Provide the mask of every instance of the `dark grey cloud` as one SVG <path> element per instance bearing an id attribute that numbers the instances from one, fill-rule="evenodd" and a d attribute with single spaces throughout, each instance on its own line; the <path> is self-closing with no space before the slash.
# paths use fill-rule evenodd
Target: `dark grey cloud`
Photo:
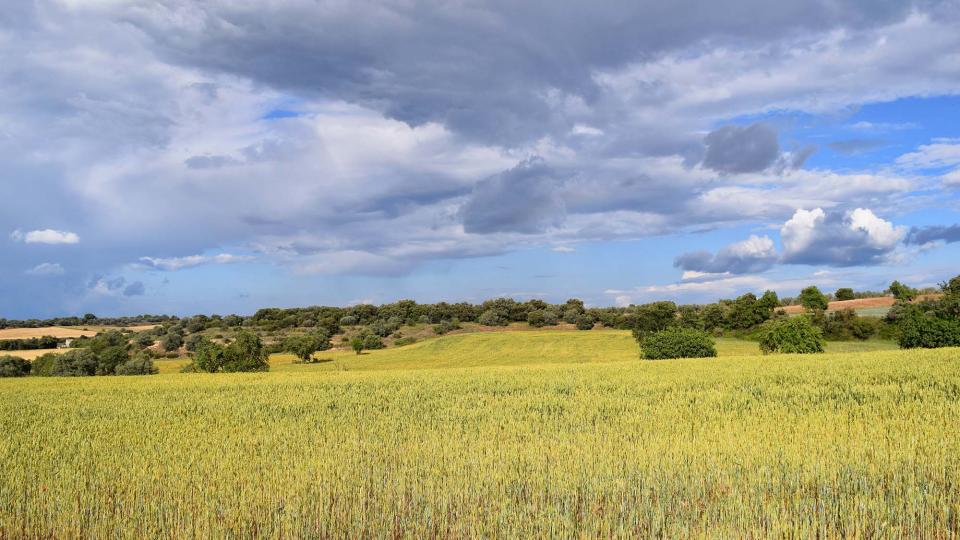
<path id="1" fill-rule="evenodd" d="M 514 168 L 489 178 L 477 184 L 473 192 L 461 208 L 460 212 L 465 232 L 483 234 L 505 232 L 512 232 L 528 234 L 538 233 L 561 224 L 565 216 L 566 209 L 559 192 L 559 183 L 554 171 L 540 158 L 531 158 L 519 164 Z"/>
<path id="2" fill-rule="evenodd" d="M 810 157 L 818 151 L 818 145 L 807 145 L 794 152 L 791 157 L 789 167 L 792 169 L 798 169 L 802 168 Z"/>
<path id="3" fill-rule="evenodd" d="M 598 70 L 614 68 L 660 53 L 711 41 L 757 42 L 797 32 L 823 31 L 838 27 L 863 28 L 891 22 L 907 15 L 914 6 L 910 1 L 871 2 L 864 0 L 840 2 L 791 0 L 773 3 L 756 0 L 709 3 L 685 0 L 665 4 L 618 0 L 600 3 L 492 0 L 458 10 L 441 4 L 358 1 L 338 9 L 302 0 L 273 1 L 268 11 L 258 4 L 166 0 L 132 7 L 120 16 L 154 39 L 157 51 L 176 63 L 239 75 L 285 91 L 340 99 L 378 109 L 388 116 L 415 125 L 433 121 L 470 136 L 498 143 L 515 142 L 569 129 L 571 123 L 558 106 L 543 98 L 554 91 L 593 103 L 599 91 L 592 75 Z"/>
<path id="4" fill-rule="evenodd" d="M 777 262 L 778 257 L 772 240 L 767 237 L 752 236 L 747 240 L 730 245 L 718 251 L 715 255 L 705 251 L 687 253 L 677 257 L 674 261 L 674 266 L 683 270 L 706 273 L 722 273 L 741 274 L 761 272 L 770 268 Z"/>
<path id="5" fill-rule="evenodd" d="M 748 126 L 724 126 L 708 134 L 704 140 L 706 151 L 702 165 L 721 173 L 746 173 L 763 171 L 775 163 L 780 156 L 780 148 L 776 131 L 763 123 L 755 123 Z"/>
<path id="6" fill-rule="evenodd" d="M 906 238 L 906 244 L 922 245 L 934 242 L 941 241 L 948 243 L 960 242 L 960 225 L 955 225 L 945 226 L 940 225 L 936 226 L 912 227 Z"/>
<path id="7" fill-rule="evenodd" d="M 145 294 L 145 288 L 144 284 L 140 281 L 135 281 L 126 286 L 123 291 L 123 295 L 128 297 L 135 296 L 141 296 Z"/>
<path id="8" fill-rule="evenodd" d="M 880 139 L 850 139 L 832 142 L 827 145 L 831 150 L 847 155 L 854 155 L 869 151 L 883 146 L 886 143 Z"/>

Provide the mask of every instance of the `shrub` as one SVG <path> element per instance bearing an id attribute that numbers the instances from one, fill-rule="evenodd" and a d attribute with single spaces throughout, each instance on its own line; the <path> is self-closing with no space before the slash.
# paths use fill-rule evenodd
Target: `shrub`
<path id="1" fill-rule="evenodd" d="M 646 335 L 664 330 L 677 324 L 677 314 L 678 310 L 675 302 L 665 301 L 661 301 L 643 305 L 637 307 L 635 313 L 635 321 L 632 330 L 634 338 L 639 341 L 643 339 Z"/>
<path id="2" fill-rule="evenodd" d="M 919 309 L 914 309 L 902 316 L 899 321 L 899 329 L 897 339 L 901 348 L 931 348 L 960 346 L 960 320 L 953 318 L 940 318 L 924 313 Z"/>
<path id="3" fill-rule="evenodd" d="M 759 343 L 761 351 L 765 354 L 778 352 L 783 353 L 822 353 L 824 349 L 823 331 L 811 322 L 810 318 L 803 316 L 782 318 L 769 321 L 761 327 Z"/>
<path id="4" fill-rule="evenodd" d="M 394 342 L 395 346 L 401 347 L 403 346 L 410 345 L 416 343 L 417 339 L 413 336 L 409 336 L 398 339 Z"/>
<path id="5" fill-rule="evenodd" d="M 124 346 L 113 346 L 105 349 L 97 355 L 97 362 L 96 375 L 111 375 L 115 374 L 116 368 L 130 359 L 129 355 Z"/>
<path id="6" fill-rule="evenodd" d="M 364 349 L 364 338 L 360 336 L 357 336 L 352 339 L 350 343 L 352 348 L 358 356 L 360 355 Z"/>
<path id="7" fill-rule="evenodd" d="M 527 321 L 530 326 L 538 328 L 545 326 L 544 316 L 544 312 L 541 310 L 533 310 L 528 313 L 527 317 Z"/>
<path id="8" fill-rule="evenodd" d="M 385 344 L 380 336 L 370 334 L 363 337 L 363 349 L 368 350 L 376 350 L 385 348 Z"/>
<path id="9" fill-rule="evenodd" d="M 31 375 L 36 376 L 52 376 L 53 367 L 59 355 L 56 353 L 47 353 L 33 360 L 31 364 Z"/>
<path id="10" fill-rule="evenodd" d="M 316 331 L 309 334 L 291 337 L 284 341 L 283 345 L 283 349 L 296 355 L 301 362 L 309 362 L 315 352 L 327 350 L 331 347 L 329 336 L 324 331 Z"/>
<path id="11" fill-rule="evenodd" d="M 155 374 L 159 371 L 154 367 L 152 357 L 148 354 L 141 353 L 123 363 L 117 366 L 115 371 L 116 375 L 148 375 Z"/>
<path id="12" fill-rule="evenodd" d="M 696 329 L 677 327 L 672 327 L 652 333 L 644 337 L 641 344 L 641 358 L 650 359 L 695 358 L 713 357 L 717 355 L 715 346 L 713 341 L 707 333 Z"/>
<path id="13" fill-rule="evenodd" d="M 852 288 L 838 288 L 834 294 L 834 298 L 839 301 L 854 300 L 855 296 L 854 292 Z"/>
<path id="14" fill-rule="evenodd" d="M 917 290 L 899 282 L 898 280 L 891 283 L 888 289 L 897 301 L 905 302 L 909 302 L 916 298 L 918 294 Z"/>
<path id="15" fill-rule="evenodd" d="M 491 309 L 483 312 L 480 316 L 477 321 L 480 325 L 489 326 L 508 326 L 508 319 L 501 313 L 495 310 Z"/>
<path id="16" fill-rule="evenodd" d="M 49 376 L 95 376 L 98 365 L 98 356 L 88 349 L 77 349 L 55 356 L 49 371 Z"/>
<path id="17" fill-rule="evenodd" d="M 596 322 L 593 316 L 586 314 L 582 314 L 577 318 L 576 323 L 576 328 L 579 330 L 592 330 Z"/>
<path id="18" fill-rule="evenodd" d="M 261 340 L 257 335 L 249 331 L 241 331 L 233 342 L 224 349 L 222 371 L 227 372 L 244 372 L 269 371 L 269 364 Z"/>
<path id="19" fill-rule="evenodd" d="M 446 320 L 442 321 L 433 327 L 433 331 L 438 335 L 442 335 L 447 333 L 461 328 L 459 321 L 455 319 L 451 320 Z"/>
<path id="20" fill-rule="evenodd" d="M 171 332 L 163 336 L 160 341 L 160 344 L 163 349 L 168 352 L 172 352 L 175 351 L 181 347 L 183 343 L 183 339 L 179 334 Z"/>
<path id="21" fill-rule="evenodd" d="M 29 361 L 19 357 L 8 355 L 0 356 L 0 377 L 22 377 L 31 373 L 31 365 Z"/>

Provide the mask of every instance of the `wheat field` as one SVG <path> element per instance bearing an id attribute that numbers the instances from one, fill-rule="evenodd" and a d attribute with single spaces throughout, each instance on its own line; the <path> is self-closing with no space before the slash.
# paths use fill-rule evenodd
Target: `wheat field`
<path id="1" fill-rule="evenodd" d="M 763 356 L 739 354 L 736 342 L 719 344 L 731 355 L 702 360 L 640 361 L 618 333 L 515 333 L 451 337 L 358 357 L 332 351 L 327 362 L 305 365 L 274 357 L 274 371 L 255 374 L 163 374 L 159 376 L 0 380 L 0 537 L 103 538 L 229 538 L 722 537 L 958 537 L 960 525 L 960 350 L 852 352 L 805 356 Z"/>

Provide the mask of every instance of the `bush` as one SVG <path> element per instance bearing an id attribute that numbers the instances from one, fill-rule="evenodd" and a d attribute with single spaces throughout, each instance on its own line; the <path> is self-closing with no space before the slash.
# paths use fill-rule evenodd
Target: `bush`
<path id="1" fill-rule="evenodd" d="M 540 310 L 533 310 L 528 313 L 527 317 L 527 321 L 529 325 L 533 327 L 538 328 L 545 326 L 544 311 Z"/>
<path id="2" fill-rule="evenodd" d="M 596 322 L 593 316 L 587 314 L 583 314 L 578 317 L 576 321 L 576 328 L 579 330 L 592 330 Z"/>
<path id="3" fill-rule="evenodd" d="M 398 339 L 394 342 L 395 346 L 400 347 L 416 343 L 417 339 L 413 336 L 409 336 Z"/>
<path id="4" fill-rule="evenodd" d="M 49 376 L 95 376 L 98 366 L 98 358 L 90 349 L 77 349 L 55 356 L 49 371 Z"/>
<path id="5" fill-rule="evenodd" d="M 901 348 L 932 348 L 960 346 L 960 320 L 935 317 L 922 312 L 917 308 L 900 318 L 897 340 Z"/>
<path id="6" fill-rule="evenodd" d="M 802 306 L 807 309 L 813 311 L 822 311 L 828 309 L 828 301 L 826 296 L 822 294 L 820 290 L 815 286 L 810 286 L 805 288 L 800 292 L 799 299 Z"/>
<path id="7" fill-rule="evenodd" d="M 115 371 L 116 375 L 148 375 L 155 374 L 159 371 L 154 367 L 152 357 L 148 354 L 139 353 L 133 358 L 117 366 Z"/>
<path id="8" fill-rule="evenodd" d="M 33 360 L 31 364 L 31 375 L 36 376 L 52 376 L 53 367 L 59 355 L 56 353 L 46 353 Z"/>
<path id="9" fill-rule="evenodd" d="M 183 339 L 179 334 L 171 332 L 163 336 L 160 341 L 160 344 L 163 349 L 168 352 L 172 352 L 175 351 L 181 347 L 183 343 Z"/>
<path id="10" fill-rule="evenodd" d="M 22 358 L 8 355 L 0 357 L 0 377 L 22 377 L 31 373 L 31 366 L 30 362 Z"/>
<path id="11" fill-rule="evenodd" d="M 295 354 L 301 362 L 309 362 L 315 352 L 327 350 L 331 347 L 329 336 L 323 330 L 315 331 L 305 335 L 291 337 L 284 341 L 283 348 L 286 351 Z"/>
<path id="12" fill-rule="evenodd" d="M 508 319 L 502 314 L 495 310 L 491 309 L 483 312 L 480 316 L 477 321 L 480 325 L 489 326 L 508 326 Z"/>
<path id="13" fill-rule="evenodd" d="M 822 353 L 824 349 L 823 331 L 811 322 L 810 318 L 803 316 L 796 317 L 782 318 L 769 321 L 761 327 L 759 343 L 761 351 L 765 354 L 774 353 Z"/>
<path id="14" fill-rule="evenodd" d="M 368 350 L 376 350 L 385 348 L 385 345 L 382 339 L 378 336 L 373 334 L 368 334 L 363 339 L 363 349 Z"/>
<path id="15" fill-rule="evenodd" d="M 266 353 L 259 337 L 251 332 L 247 331 L 241 331 L 233 342 L 224 349 L 222 371 L 227 372 L 244 372 L 269 371 L 269 365 Z"/>
<path id="16" fill-rule="evenodd" d="M 459 321 L 455 319 L 451 320 L 445 320 L 436 325 L 434 325 L 433 330 L 437 335 L 442 335 L 452 331 L 457 330 L 461 328 Z"/>
<path id="17" fill-rule="evenodd" d="M 715 357 L 717 353 L 713 340 L 707 333 L 696 329 L 677 327 L 671 327 L 666 329 L 646 335 L 641 341 L 641 357 L 647 359 L 698 358 Z"/>
<path id="18" fill-rule="evenodd" d="M 854 292 L 852 288 L 838 288 L 834 294 L 834 298 L 839 301 L 855 300 L 855 296 Z"/>

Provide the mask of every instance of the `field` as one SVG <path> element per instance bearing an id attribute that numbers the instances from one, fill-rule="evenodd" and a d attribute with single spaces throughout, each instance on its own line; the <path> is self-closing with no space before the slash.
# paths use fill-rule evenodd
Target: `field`
<path id="1" fill-rule="evenodd" d="M 99 332 L 121 328 L 115 327 L 95 326 L 71 327 L 58 327 L 52 326 L 48 327 L 28 328 L 10 328 L 0 329 L 0 340 L 13 339 L 27 339 L 37 337 L 49 336 L 59 338 L 75 338 L 85 336 L 94 336 Z M 146 325 L 123 327 L 136 332 L 149 329 L 157 325 Z"/>
<path id="2" fill-rule="evenodd" d="M 165 374 L 149 377 L 0 379 L 0 537 L 190 537 L 445 537 L 957 537 L 960 527 L 960 349 L 900 352 L 881 342 L 845 344 L 822 356 L 759 356 L 753 343 L 721 340 L 719 359 L 641 362 L 626 332 L 519 332 L 454 336 L 358 356 L 345 352 L 320 353 L 325 362 L 304 365 L 276 355 L 270 374 Z"/>

